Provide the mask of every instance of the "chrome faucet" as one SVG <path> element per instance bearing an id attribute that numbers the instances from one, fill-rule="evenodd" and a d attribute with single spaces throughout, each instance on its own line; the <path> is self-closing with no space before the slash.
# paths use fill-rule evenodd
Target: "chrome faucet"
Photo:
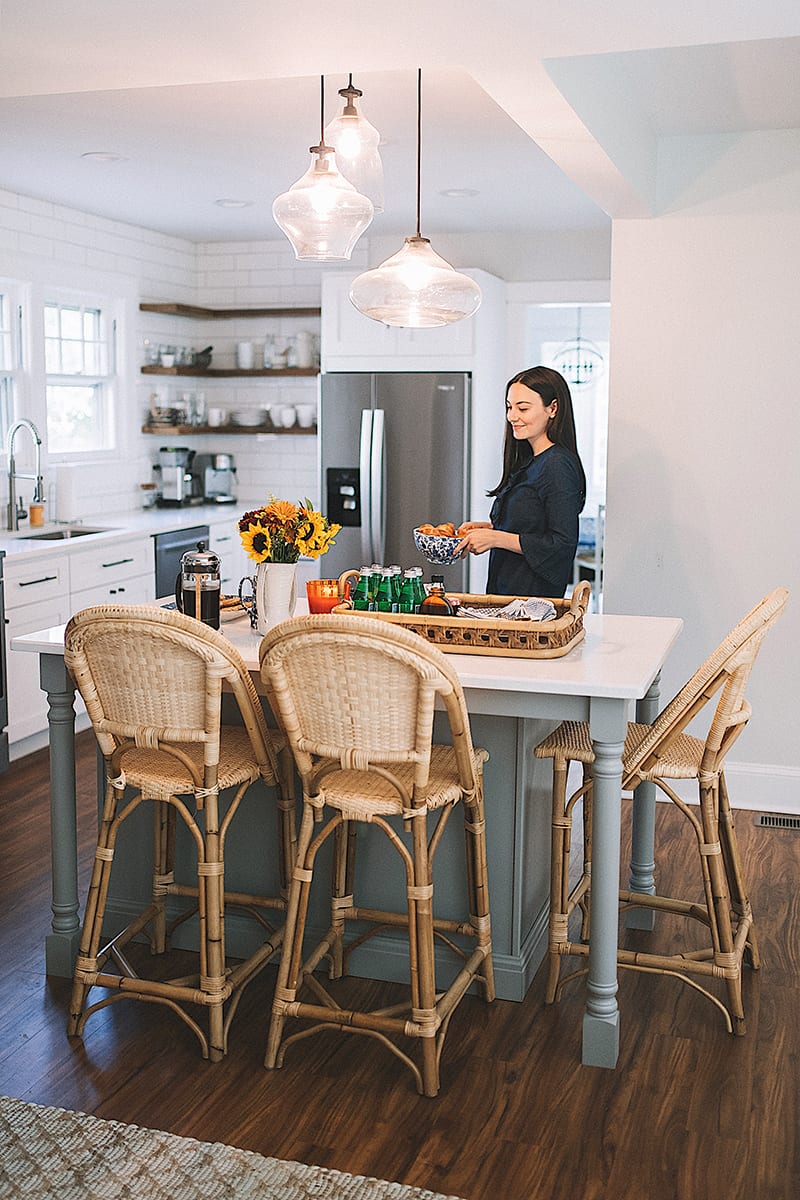
<path id="1" fill-rule="evenodd" d="M 19 419 L 12 424 L 8 432 L 6 446 L 8 462 L 8 512 L 7 529 L 12 530 L 19 530 L 19 520 L 26 518 L 27 514 L 21 500 L 17 499 L 15 483 L 17 479 L 22 478 L 36 480 L 32 503 L 37 504 L 44 503 L 44 491 L 41 470 L 41 439 L 35 426 L 29 419 Z M 26 428 L 32 436 L 35 452 L 35 474 L 17 472 L 14 455 L 14 443 L 16 434 L 22 428 Z"/>

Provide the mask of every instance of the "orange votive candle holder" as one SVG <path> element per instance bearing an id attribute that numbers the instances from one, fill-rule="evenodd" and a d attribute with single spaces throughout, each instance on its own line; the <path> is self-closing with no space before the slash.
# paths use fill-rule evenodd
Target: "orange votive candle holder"
<path id="1" fill-rule="evenodd" d="M 306 585 L 309 613 L 314 614 L 330 613 L 334 607 L 340 603 L 337 579 L 319 579 L 307 581 Z M 349 593 L 349 583 L 346 587 L 346 594 Z"/>

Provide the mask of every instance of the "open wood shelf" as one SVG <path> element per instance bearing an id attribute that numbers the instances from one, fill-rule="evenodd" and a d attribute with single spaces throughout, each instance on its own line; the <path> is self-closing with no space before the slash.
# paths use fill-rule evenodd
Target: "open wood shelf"
<path id="1" fill-rule="evenodd" d="M 315 436 L 317 432 L 317 426 L 304 427 L 296 425 L 288 428 L 271 426 L 246 426 L 230 424 L 219 426 L 197 425 L 152 425 L 146 424 L 141 427 L 141 432 L 145 434 L 157 434 L 163 436 L 186 436 L 202 434 L 242 435 L 263 434 Z"/>
<path id="2" fill-rule="evenodd" d="M 178 303 L 152 303 L 140 302 L 139 307 L 140 311 L 157 313 L 199 319 L 219 319 L 265 317 L 320 317 L 322 308 L 310 307 L 272 306 L 253 308 L 209 308 Z"/>
<path id="3" fill-rule="evenodd" d="M 156 365 L 146 365 L 141 367 L 141 373 L 149 375 L 203 377 L 212 378 L 237 377 L 274 377 L 283 376 L 306 377 L 316 377 L 320 373 L 318 367 L 266 368 L 248 370 L 236 368 L 201 368 L 189 366 L 179 366 L 167 367 Z"/>

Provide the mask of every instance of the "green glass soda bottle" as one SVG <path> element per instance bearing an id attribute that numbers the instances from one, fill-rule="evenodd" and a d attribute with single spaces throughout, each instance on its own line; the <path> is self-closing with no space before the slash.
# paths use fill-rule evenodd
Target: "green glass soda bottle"
<path id="1" fill-rule="evenodd" d="M 416 612 L 418 607 L 418 602 L 415 584 L 415 577 L 413 569 L 409 569 L 404 572 L 400 591 L 398 612 L 412 614 Z"/>
<path id="2" fill-rule="evenodd" d="M 389 613 L 397 611 L 395 602 L 391 568 L 382 568 L 380 581 L 375 602 L 375 611 Z"/>
<path id="3" fill-rule="evenodd" d="M 382 564 L 373 563 L 371 566 L 371 589 L 373 604 L 377 601 L 377 594 L 381 580 Z"/>
<path id="4" fill-rule="evenodd" d="M 359 577 L 354 590 L 352 599 L 353 609 L 357 611 L 373 611 L 374 605 L 372 596 L 371 569 L 369 566 L 362 566 L 359 573 Z"/>
<path id="5" fill-rule="evenodd" d="M 426 597 L 426 592 L 423 581 L 423 575 L 422 568 L 418 567 L 412 568 L 414 575 L 415 605 L 414 611 L 418 613 L 421 605 L 424 601 Z"/>
<path id="6" fill-rule="evenodd" d="M 393 594 L 393 596 L 396 607 L 394 611 L 399 611 L 400 594 L 402 585 L 402 570 L 400 566 L 396 565 L 390 566 Z"/>

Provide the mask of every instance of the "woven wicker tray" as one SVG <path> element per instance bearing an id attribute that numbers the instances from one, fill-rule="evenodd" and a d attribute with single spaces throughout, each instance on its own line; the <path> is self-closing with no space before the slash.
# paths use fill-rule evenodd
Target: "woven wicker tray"
<path id="1" fill-rule="evenodd" d="M 584 638 L 583 618 L 589 604 L 590 584 L 583 580 L 574 590 L 571 599 L 552 599 L 558 615 L 555 620 L 535 622 L 491 618 L 443 617 L 415 614 L 359 612 L 355 615 L 375 618 L 399 624 L 416 632 L 445 652 L 499 656 L 558 657 L 566 654 Z M 510 602 L 513 597 L 452 593 L 457 599 L 473 608 L 487 607 Z M 347 602 L 333 608 L 333 613 L 350 613 L 355 612 Z"/>

